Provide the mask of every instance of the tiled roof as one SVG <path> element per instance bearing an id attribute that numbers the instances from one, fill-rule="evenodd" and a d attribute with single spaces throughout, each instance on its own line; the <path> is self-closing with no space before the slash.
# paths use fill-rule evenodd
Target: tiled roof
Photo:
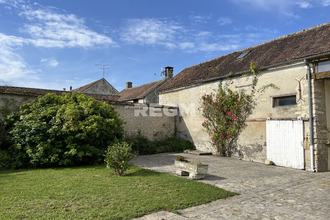
<path id="1" fill-rule="evenodd" d="M 78 88 L 73 90 L 75 92 L 82 92 L 82 93 L 88 89 L 89 88 L 96 84 L 98 84 L 100 82 L 105 81 L 110 86 L 117 92 L 118 92 L 110 83 L 103 78 L 101 79 L 91 83 Z"/>
<path id="2" fill-rule="evenodd" d="M 152 92 L 158 87 L 160 86 L 168 80 L 168 78 L 164 78 L 164 79 L 153 82 L 139 86 L 126 89 L 125 89 L 116 95 L 118 95 L 121 97 L 117 100 L 120 101 L 126 101 L 130 100 L 139 99 L 143 98 Z"/>
<path id="3" fill-rule="evenodd" d="M 60 95 L 64 93 L 69 93 L 68 91 L 54 90 L 41 89 L 33 88 L 18 87 L 8 86 L 0 86 L 0 93 L 3 94 L 21 95 L 37 97 L 40 96 L 50 93 L 54 93 Z M 85 94 L 100 101 L 105 101 L 111 103 L 111 102 L 115 102 L 118 100 L 119 96 L 115 95 L 105 95 L 89 94 Z"/>
<path id="4" fill-rule="evenodd" d="M 268 67 L 299 60 L 315 55 L 322 55 L 330 52 L 330 23 L 326 23 L 306 30 L 301 31 L 275 39 L 262 44 L 228 54 L 200 64 L 186 68 L 178 74 L 170 81 L 159 90 L 163 91 L 218 79 L 227 75 L 231 72 L 237 74 L 249 71 L 251 61 L 253 61 L 257 69 L 262 69 Z M 244 58 L 237 59 L 244 51 L 250 51 Z"/>
<path id="5" fill-rule="evenodd" d="M 29 88 L 22 87 L 6 86 L 0 86 L 0 93 L 3 94 L 10 94 L 19 95 L 34 96 L 36 97 L 47 94 L 48 93 L 54 93 L 60 95 L 67 92 L 59 90 L 49 90 L 45 89 Z"/>

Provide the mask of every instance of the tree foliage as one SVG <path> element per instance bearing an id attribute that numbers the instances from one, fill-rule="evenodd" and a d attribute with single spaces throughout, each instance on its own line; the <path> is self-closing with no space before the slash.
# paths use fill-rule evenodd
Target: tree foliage
<path id="1" fill-rule="evenodd" d="M 119 118 L 119 114 L 115 111 L 114 107 L 106 103 L 98 101 L 90 97 L 80 93 L 71 93 L 60 95 L 50 93 L 31 103 L 21 106 L 18 116 L 10 116 L 16 119 L 9 131 L 9 135 L 12 151 L 25 153 L 29 165 L 36 167 L 63 166 L 98 163 L 102 161 L 102 156 L 107 147 L 123 138 L 123 121 Z"/>

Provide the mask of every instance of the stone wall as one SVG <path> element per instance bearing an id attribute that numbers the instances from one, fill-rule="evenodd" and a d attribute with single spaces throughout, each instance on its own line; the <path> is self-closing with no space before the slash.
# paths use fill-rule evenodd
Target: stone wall
<path id="1" fill-rule="evenodd" d="M 126 136 L 129 137 L 135 136 L 139 133 L 146 137 L 150 140 L 161 140 L 166 138 L 175 136 L 175 127 L 176 115 L 177 109 L 173 108 L 169 108 L 162 106 L 158 106 L 138 105 L 114 105 L 115 109 L 119 112 L 120 116 L 126 123 L 124 126 Z"/>
<path id="2" fill-rule="evenodd" d="M 83 93 L 93 94 L 110 95 L 114 95 L 118 93 L 118 91 L 104 79 L 103 79 L 99 81 L 83 91 Z"/>
<path id="3" fill-rule="evenodd" d="M 20 106 L 29 102 L 31 102 L 37 98 L 34 96 L 15 95 L 9 94 L 1 94 L 0 92 L 0 118 L 4 117 L 4 116 L 9 114 L 11 112 L 18 111 Z"/>
<path id="4" fill-rule="evenodd" d="M 315 167 L 316 171 L 328 171 L 328 147 L 329 145 L 327 125 L 327 117 L 326 119 L 327 110 L 330 111 L 326 107 L 325 88 L 326 83 L 328 85 L 329 82 L 325 83 L 325 80 L 313 80 L 312 83 L 313 110 L 314 136 L 314 149 Z"/>
<path id="5" fill-rule="evenodd" d="M 261 162 L 265 162 L 267 149 L 266 142 L 266 122 L 267 118 L 276 119 L 288 119 L 295 120 L 299 117 L 303 118 L 306 124 L 308 124 L 308 95 L 308 82 L 306 78 L 307 68 L 303 62 L 298 62 L 293 64 L 269 69 L 259 74 L 259 80 L 257 89 L 261 89 L 263 85 L 271 83 L 275 84 L 277 88 L 268 88 L 259 92 L 256 96 L 257 102 L 253 114 L 247 119 L 247 126 L 242 132 L 236 144 L 236 151 L 235 156 L 246 160 Z M 197 109 L 201 104 L 201 96 L 206 93 L 212 93 L 219 86 L 219 81 L 216 81 L 166 92 L 160 93 L 160 104 L 178 106 L 181 114 L 177 124 L 177 136 L 190 140 L 195 144 L 196 148 L 202 151 L 215 152 L 213 145 L 211 143 L 210 138 L 201 125 L 204 120 L 201 113 Z M 233 90 L 245 90 L 248 92 L 251 86 L 252 76 L 248 77 L 240 77 L 232 78 L 228 86 Z M 273 107 L 273 97 L 296 95 L 297 99 L 297 105 L 277 107 Z M 309 134 L 309 130 L 305 128 L 304 135 L 306 138 Z M 228 82 L 228 78 L 222 82 L 224 83 Z M 298 81 L 300 81 L 300 90 Z"/>

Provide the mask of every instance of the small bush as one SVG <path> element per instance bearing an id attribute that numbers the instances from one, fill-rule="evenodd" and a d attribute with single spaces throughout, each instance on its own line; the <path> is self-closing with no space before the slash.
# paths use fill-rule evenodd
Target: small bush
<path id="1" fill-rule="evenodd" d="M 105 154 L 105 158 L 104 160 L 108 168 L 113 168 L 115 172 L 115 174 L 120 176 L 124 175 L 124 173 L 128 168 L 128 161 L 134 157 L 135 156 L 132 152 L 132 148 L 129 144 L 125 142 L 120 142 L 122 143 L 117 143 L 113 145 L 109 146 Z"/>

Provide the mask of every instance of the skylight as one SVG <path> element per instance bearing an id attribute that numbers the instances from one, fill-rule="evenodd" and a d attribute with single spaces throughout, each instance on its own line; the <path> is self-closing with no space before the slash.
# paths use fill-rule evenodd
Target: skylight
<path id="1" fill-rule="evenodd" d="M 250 50 L 246 50 L 248 51 L 244 51 L 237 59 L 239 59 L 243 58 L 252 51 Z"/>

